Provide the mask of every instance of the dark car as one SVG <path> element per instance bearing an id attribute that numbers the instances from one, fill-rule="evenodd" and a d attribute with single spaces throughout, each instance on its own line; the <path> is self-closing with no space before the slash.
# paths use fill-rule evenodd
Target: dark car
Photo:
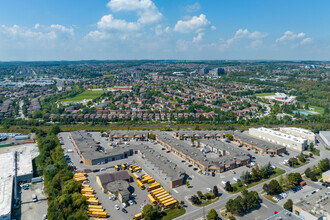
<path id="1" fill-rule="evenodd" d="M 122 212 L 127 213 L 127 210 L 124 208 L 122 208 Z"/>
<path id="2" fill-rule="evenodd" d="M 166 153 L 170 153 L 172 151 L 167 150 L 169 151 L 166 151 Z"/>
<path id="3" fill-rule="evenodd" d="M 215 173 L 213 171 L 212 174 L 213 178 L 215 175 Z"/>

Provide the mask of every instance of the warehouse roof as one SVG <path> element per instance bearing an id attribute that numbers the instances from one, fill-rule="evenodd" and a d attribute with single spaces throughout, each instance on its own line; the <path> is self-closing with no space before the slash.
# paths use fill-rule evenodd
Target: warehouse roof
<path id="1" fill-rule="evenodd" d="M 98 175 L 97 176 L 100 180 L 102 185 L 105 185 L 111 182 L 119 180 L 129 180 L 130 178 L 130 176 L 126 170 L 122 170 L 120 171 L 119 171 L 111 173 L 106 173 Z"/>

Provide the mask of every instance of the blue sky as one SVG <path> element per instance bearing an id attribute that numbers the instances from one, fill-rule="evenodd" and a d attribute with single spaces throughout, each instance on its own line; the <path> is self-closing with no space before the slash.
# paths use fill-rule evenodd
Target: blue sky
<path id="1" fill-rule="evenodd" d="M 0 61 L 60 60 L 105 59 L 113 60 L 122 59 L 188 59 L 197 60 L 238 59 L 251 60 L 255 59 L 282 60 L 330 60 L 330 1 L 326 0 L 181 0 L 61 0 L 54 1 L 45 0 L 0 0 Z"/>

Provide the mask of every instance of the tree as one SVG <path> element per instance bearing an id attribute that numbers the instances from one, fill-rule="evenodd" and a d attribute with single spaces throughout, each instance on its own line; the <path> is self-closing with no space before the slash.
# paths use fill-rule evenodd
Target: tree
<path id="1" fill-rule="evenodd" d="M 56 124 L 57 125 L 52 126 L 51 132 L 56 135 L 61 132 L 60 126 Z"/>
<path id="2" fill-rule="evenodd" d="M 156 211 L 152 205 L 148 204 L 144 205 L 146 206 L 143 206 L 142 212 L 144 219 L 148 220 L 152 220 L 155 219 L 156 215 Z"/>
<path id="3" fill-rule="evenodd" d="M 292 212 L 292 208 L 293 202 L 291 199 L 286 200 L 288 201 L 283 205 L 283 208 L 287 209 L 288 211 Z"/>
<path id="4" fill-rule="evenodd" d="M 219 218 L 218 214 L 217 213 L 214 209 L 211 209 L 208 213 L 206 217 L 207 217 L 207 220 L 218 220 Z"/>
<path id="5" fill-rule="evenodd" d="M 218 196 L 219 192 L 218 191 L 218 187 L 215 185 L 213 188 L 213 194 L 216 196 Z"/>
<path id="6" fill-rule="evenodd" d="M 269 192 L 269 188 L 267 183 L 266 182 L 263 186 L 263 190 L 268 193 Z"/>
<path id="7" fill-rule="evenodd" d="M 203 199 L 204 197 L 202 192 L 201 191 L 197 191 L 197 196 L 198 194 L 199 199 Z"/>
<path id="8" fill-rule="evenodd" d="M 309 148 L 310 151 L 313 152 L 315 151 L 314 144 L 315 143 L 311 142 Z"/>
<path id="9" fill-rule="evenodd" d="M 291 173 L 287 175 L 288 179 L 288 181 L 291 187 L 293 187 L 297 185 L 302 181 L 302 177 L 301 177 L 300 173 Z"/>
<path id="10" fill-rule="evenodd" d="M 268 185 L 268 192 L 269 194 L 274 195 L 278 194 L 282 192 L 282 188 L 278 182 L 277 180 L 271 180 L 269 184 Z"/>
<path id="11" fill-rule="evenodd" d="M 232 192 L 233 191 L 233 187 L 231 186 L 230 181 L 227 181 L 225 185 L 226 192 L 227 191 Z"/>
<path id="12" fill-rule="evenodd" d="M 316 181 L 317 180 L 315 172 L 309 168 L 307 168 L 304 173 L 305 173 L 305 175 L 306 177 L 311 179 L 312 181 Z"/>
<path id="13" fill-rule="evenodd" d="M 259 174 L 256 169 L 257 168 L 253 168 L 251 172 L 252 172 L 251 176 L 251 180 L 254 182 L 257 182 L 259 179 Z"/>
<path id="14" fill-rule="evenodd" d="M 298 158 L 300 162 L 304 163 L 306 161 L 305 157 L 302 153 L 298 155 L 297 158 Z"/>
<path id="15" fill-rule="evenodd" d="M 233 139 L 233 135 L 229 134 L 227 134 L 225 135 L 228 140 L 232 141 Z"/>
<path id="16" fill-rule="evenodd" d="M 199 198 L 197 197 L 199 196 L 193 195 L 190 199 L 193 204 L 199 204 L 200 202 Z"/>

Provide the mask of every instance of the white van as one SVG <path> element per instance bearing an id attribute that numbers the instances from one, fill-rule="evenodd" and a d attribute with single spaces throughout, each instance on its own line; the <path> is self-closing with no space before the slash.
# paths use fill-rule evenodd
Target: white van
<path id="1" fill-rule="evenodd" d="M 221 181 L 221 183 L 225 186 L 226 185 L 226 181 Z"/>
<path id="2" fill-rule="evenodd" d="M 68 153 L 72 153 L 74 151 L 72 149 L 68 149 L 67 152 Z"/>
<path id="3" fill-rule="evenodd" d="M 241 180 L 239 178 L 233 177 L 233 179 L 235 182 L 239 182 Z"/>

